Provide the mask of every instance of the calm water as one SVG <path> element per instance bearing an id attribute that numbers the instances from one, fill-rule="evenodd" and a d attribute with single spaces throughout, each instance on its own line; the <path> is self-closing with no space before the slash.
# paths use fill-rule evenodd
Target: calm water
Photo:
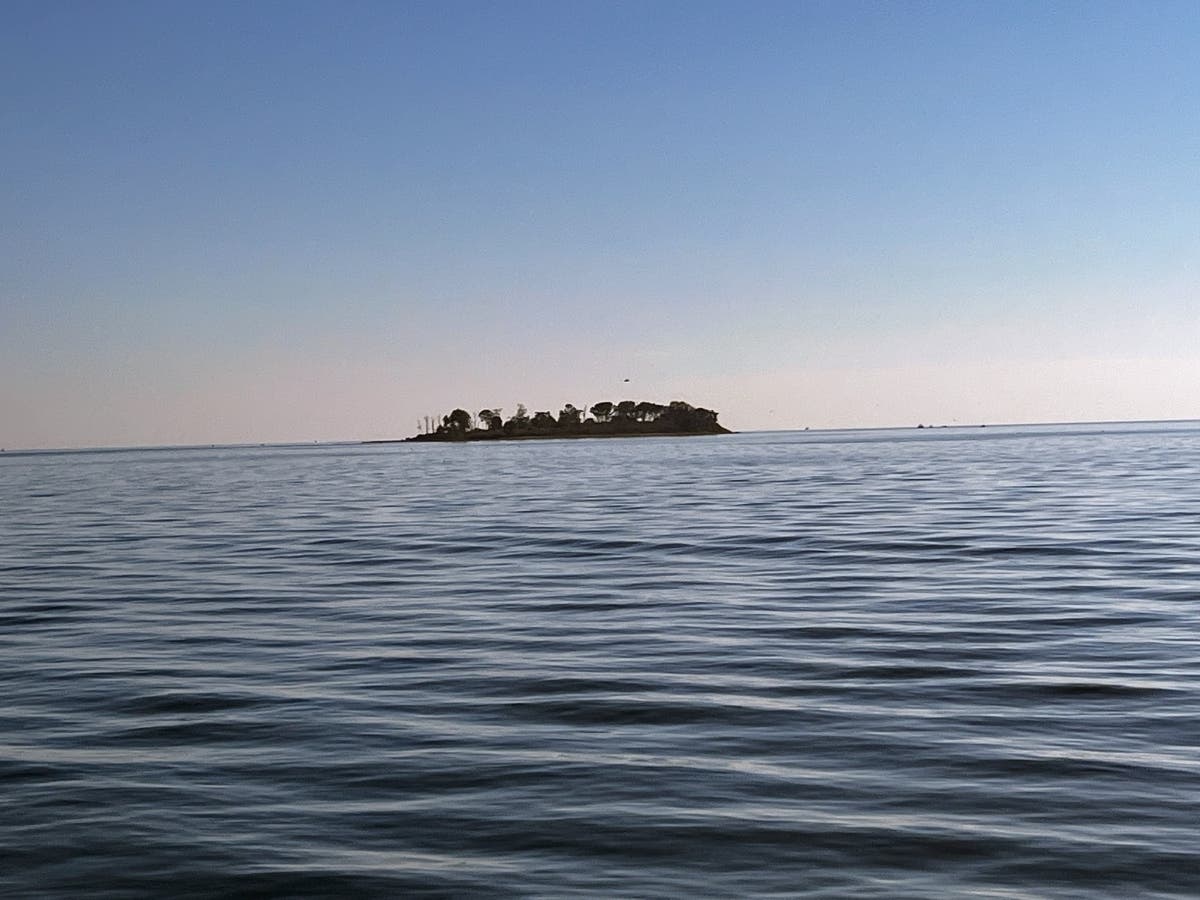
<path id="1" fill-rule="evenodd" d="M 0 891 L 6 896 L 401 896 L 1200 897 L 1200 424 L 1157 425 L 736 435 L 728 437 L 427 446 L 387 445 L 0 455 Z"/>

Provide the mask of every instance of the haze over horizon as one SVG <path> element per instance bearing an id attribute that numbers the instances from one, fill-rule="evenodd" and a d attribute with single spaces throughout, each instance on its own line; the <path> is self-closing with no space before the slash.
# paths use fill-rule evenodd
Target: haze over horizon
<path id="1" fill-rule="evenodd" d="M 1200 154 L 1200 7 L 1193 3 L 908 3 L 54 3 L 21 1 L 0 7 L 0 124 L 0 447 L 30 448 L 377 439 L 411 435 L 419 418 L 458 406 L 548 409 L 620 399 L 683 400 L 715 409 L 733 430 L 1200 418 L 1200 187 L 1193 171 Z"/>

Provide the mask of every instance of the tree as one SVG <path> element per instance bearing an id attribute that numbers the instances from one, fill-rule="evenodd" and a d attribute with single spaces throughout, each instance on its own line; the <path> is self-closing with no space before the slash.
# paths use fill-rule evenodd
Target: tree
<path id="1" fill-rule="evenodd" d="M 470 429 L 471 423 L 471 416 L 465 409 L 457 408 L 448 415 L 443 418 L 443 424 L 447 430 L 464 434 Z"/>
<path id="2" fill-rule="evenodd" d="M 582 412 L 572 404 L 568 403 L 564 407 L 560 412 L 558 418 L 558 425 L 561 427 L 577 427 L 581 424 L 582 418 Z"/>
<path id="3" fill-rule="evenodd" d="M 717 413 L 711 410 L 703 408 L 696 408 L 683 401 L 672 401 L 666 409 L 659 416 L 659 421 L 678 431 L 693 432 L 702 432 L 719 430 L 717 423 Z"/>
<path id="4" fill-rule="evenodd" d="M 585 418 L 584 409 L 567 402 L 556 416 L 547 411 L 538 411 L 531 417 L 526 407 L 519 403 L 512 419 L 502 420 L 499 407 L 479 409 L 477 419 L 460 407 L 443 416 L 426 418 L 424 432 L 417 437 L 446 440 L 490 439 L 504 436 L 523 437 L 551 437 L 569 435 L 608 435 L 677 433 L 692 434 L 729 433 L 717 423 L 718 414 L 712 410 L 695 407 L 677 399 L 666 406 L 648 401 L 624 400 L 617 404 L 605 401 L 589 407 L 593 417 Z"/>
<path id="5" fill-rule="evenodd" d="M 597 422 L 606 422 L 610 420 L 613 414 L 614 408 L 613 402 L 604 401 L 595 404 L 591 407 L 590 412 L 595 418 Z"/>
<path id="6" fill-rule="evenodd" d="M 639 421 L 654 421 L 666 409 L 663 405 L 647 401 L 638 402 L 635 408 L 636 416 Z"/>
<path id="7" fill-rule="evenodd" d="M 461 408 L 455 408 L 449 415 L 444 418 L 444 424 L 456 430 L 465 431 L 469 429 L 472 421 L 470 413 Z"/>
<path id="8" fill-rule="evenodd" d="M 697 430 L 718 430 L 719 428 L 717 420 L 718 416 L 718 412 L 701 407 L 695 408 L 694 413 L 696 417 L 696 422 Z"/>

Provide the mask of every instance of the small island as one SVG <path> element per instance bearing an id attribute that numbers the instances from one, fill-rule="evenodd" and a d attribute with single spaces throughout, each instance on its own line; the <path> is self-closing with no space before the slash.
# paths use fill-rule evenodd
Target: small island
<path id="1" fill-rule="evenodd" d="M 568 403 L 556 416 L 547 411 L 539 411 L 530 415 L 523 404 L 518 404 L 515 413 L 505 421 L 500 408 L 480 410 L 475 416 L 460 407 L 438 420 L 427 416 L 419 426 L 419 434 L 405 440 L 423 442 L 469 441 L 669 435 L 684 436 L 724 434 L 732 433 L 717 422 L 717 412 L 676 400 L 665 405 L 651 402 L 626 400 L 615 404 L 607 401 L 594 404 L 586 412 Z"/>

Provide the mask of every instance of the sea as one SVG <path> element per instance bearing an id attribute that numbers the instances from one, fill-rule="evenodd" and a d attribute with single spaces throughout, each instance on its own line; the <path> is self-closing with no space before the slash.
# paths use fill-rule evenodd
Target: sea
<path id="1" fill-rule="evenodd" d="M 349 444 L 8 453 L 0 454 L 0 896 L 25 898 L 410 897 L 1189 898 L 1200 897 L 1200 422 L 940 428 L 457 444 Z"/>

